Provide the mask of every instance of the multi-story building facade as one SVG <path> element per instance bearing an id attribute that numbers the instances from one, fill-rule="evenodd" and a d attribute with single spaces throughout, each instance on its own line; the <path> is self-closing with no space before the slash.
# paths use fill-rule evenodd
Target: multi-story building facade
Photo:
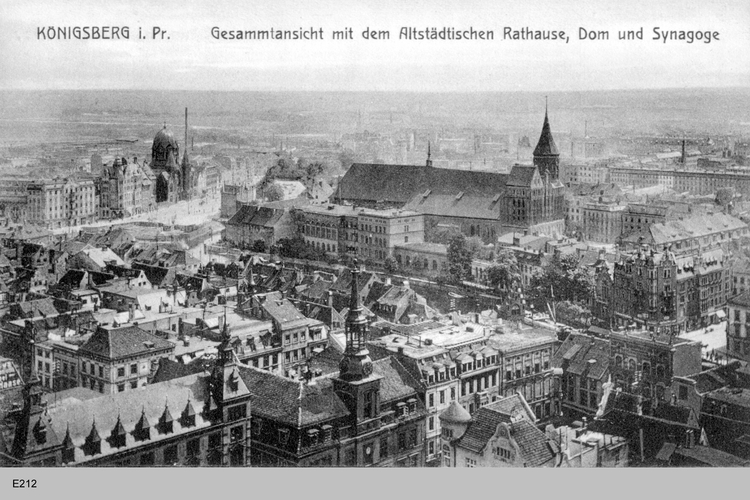
<path id="1" fill-rule="evenodd" d="M 668 334 L 657 334 L 642 330 L 611 331 L 609 340 L 610 354 L 609 367 L 615 387 L 620 387 L 632 394 L 638 394 L 651 401 L 652 406 L 671 402 L 676 395 L 672 394 L 673 377 L 685 377 L 699 373 L 701 369 L 701 343 Z"/>
<path id="2" fill-rule="evenodd" d="M 278 344 L 279 349 L 269 353 L 274 357 L 278 356 L 277 370 L 283 374 L 288 374 L 295 369 L 298 373 L 318 351 L 322 350 L 328 344 L 328 330 L 324 323 L 304 316 L 291 301 L 283 296 L 281 292 L 272 292 L 263 294 L 256 294 L 243 307 L 244 311 L 259 320 L 271 322 L 272 330 L 272 335 L 276 340 L 271 339 L 271 344 Z"/>
<path id="3" fill-rule="evenodd" d="M 489 343 L 497 352 L 502 380 L 499 385 L 498 394 L 507 397 L 517 393 L 523 394 L 525 400 L 534 414 L 537 420 L 546 420 L 554 416 L 554 394 L 552 358 L 559 344 L 557 337 L 547 331 L 529 328 L 494 336 Z"/>
<path id="4" fill-rule="evenodd" d="M 613 243 L 622 232 L 622 215 L 626 208 L 624 205 L 613 202 L 606 202 L 600 198 L 598 202 L 592 202 L 584 204 L 582 208 L 582 225 L 584 238 L 589 241 L 603 243 Z"/>
<path id="5" fill-rule="evenodd" d="M 31 182 L 27 185 L 27 216 L 29 222 L 46 225 L 49 229 L 90 223 L 97 219 L 99 203 L 93 179 L 81 178 L 67 178 L 63 179 L 43 180 Z"/>
<path id="6" fill-rule="evenodd" d="M 553 356 L 552 365 L 555 375 L 554 413 L 561 412 L 569 417 L 592 416 L 596 413 L 604 391 L 604 385 L 607 381 L 610 373 L 609 366 L 610 349 L 609 340 L 571 332 Z"/>
<path id="7" fill-rule="evenodd" d="M 358 238 L 357 223 L 359 212 L 354 206 L 330 205 L 312 205 L 301 208 L 302 219 L 298 230 L 307 244 L 331 256 L 356 255 Z"/>
<path id="8" fill-rule="evenodd" d="M 665 222 L 667 216 L 668 208 L 663 206 L 642 204 L 629 204 L 626 209 L 622 212 L 622 234 L 641 233 L 648 230 L 650 224 L 660 224 Z"/>
<path id="9" fill-rule="evenodd" d="M 88 340 L 78 349 L 80 386 L 108 394 L 133 390 L 147 385 L 153 369 L 160 358 L 170 358 L 175 348 L 174 344 L 134 326 L 117 328 L 99 327 Z"/>
<path id="10" fill-rule="evenodd" d="M 605 324 L 614 324 L 625 326 L 634 323 L 656 333 L 675 333 L 687 331 L 721 321 L 726 317 L 726 302 L 731 293 L 731 266 L 723 250 L 717 249 L 694 255 L 676 255 L 669 251 L 655 252 L 646 245 L 641 250 L 621 255 L 620 261 L 615 263 L 614 275 L 611 281 L 603 274 L 598 276 L 598 288 L 603 287 L 602 295 L 612 297 L 611 308 L 607 311 L 605 307 L 595 307 L 600 320 Z"/>
<path id="11" fill-rule="evenodd" d="M 424 216 L 417 212 L 405 210 L 374 210 L 366 209 L 359 212 L 357 220 L 359 237 L 357 243 L 358 250 L 357 254 L 362 258 L 371 260 L 378 263 L 383 263 L 387 257 L 392 256 L 395 244 L 424 243 Z"/>
<path id="12" fill-rule="evenodd" d="M 727 336 L 727 355 L 730 357 L 750 362 L 750 292 L 744 292 L 739 295 L 728 299 L 728 322 L 726 334 Z"/>
<path id="13" fill-rule="evenodd" d="M 154 191 L 154 184 L 155 180 L 152 172 L 148 168 L 141 165 L 135 157 L 131 164 L 124 158 L 115 158 L 112 164 L 104 166 L 101 178 L 99 180 L 100 206 L 100 216 L 104 218 L 120 217 L 138 214 L 155 208 Z"/>

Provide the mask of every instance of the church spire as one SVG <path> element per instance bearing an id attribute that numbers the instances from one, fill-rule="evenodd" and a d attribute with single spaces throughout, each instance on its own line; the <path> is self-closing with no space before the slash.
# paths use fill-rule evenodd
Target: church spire
<path id="1" fill-rule="evenodd" d="M 428 139 L 427 159 L 426 162 L 426 166 L 428 167 L 432 167 L 433 165 L 431 158 L 431 143 Z"/>
<path id="2" fill-rule="evenodd" d="M 547 97 L 545 95 L 545 114 L 544 121 L 540 137 L 533 153 L 533 160 L 534 166 L 538 168 L 539 174 L 544 178 L 547 174 L 553 180 L 558 179 L 559 165 L 559 151 L 554 141 L 551 131 L 548 115 Z"/>
<path id="3" fill-rule="evenodd" d="M 359 280 L 360 272 L 358 261 L 354 260 L 354 267 L 351 271 L 351 293 L 348 311 L 345 324 L 346 348 L 340 364 L 340 377 L 344 379 L 353 380 L 367 378 L 372 372 L 372 365 L 366 345 L 366 336 L 368 329 L 368 321 L 364 309 L 359 291 Z"/>

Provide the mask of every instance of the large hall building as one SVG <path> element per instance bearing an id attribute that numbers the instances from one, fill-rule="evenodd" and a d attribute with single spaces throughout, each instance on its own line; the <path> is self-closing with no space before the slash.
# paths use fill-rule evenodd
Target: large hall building
<path id="1" fill-rule="evenodd" d="M 494 241 L 500 235 L 515 231 L 555 236 L 563 234 L 565 222 L 564 187 L 559 178 L 559 152 L 552 135 L 546 111 L 541 135 L 534 151 L 533 166 L 514 165 L 508 173 L 446 169 L 433 167 L 429 154 L 425 165 L 353 164 L 341 180 L 332 201 L 370 208 L 401 208 L 424 214 L 425 220 L 425 235 L 428 240 L 438 227 L 455 226 L 468 236 L 478 236 L 488 242 Z"/>

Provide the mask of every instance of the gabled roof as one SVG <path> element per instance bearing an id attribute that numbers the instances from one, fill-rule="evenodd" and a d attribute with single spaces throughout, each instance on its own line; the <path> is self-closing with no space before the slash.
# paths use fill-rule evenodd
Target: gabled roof
<path id="1" fill-rule="evenodd" d="M 107 359 L 118 359 L 150 353 L 175 349 L 173 344 L 167 341 L 135 326 L 110 329 L 99 327 L 87 342 L 80 347 L 79 353 L 103 357 Z"/>

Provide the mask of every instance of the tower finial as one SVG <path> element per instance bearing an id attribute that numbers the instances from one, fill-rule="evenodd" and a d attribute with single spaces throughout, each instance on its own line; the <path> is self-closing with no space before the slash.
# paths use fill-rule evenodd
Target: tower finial
<path id="1" fill-rule="evenodd" d="M 545 115 L 547 114 L 548 106 L 548 96 L 545 95 Z"/>
<path id="2" fill-rule="evenodd" d="M 431 152 L 431 141 L 428 140 L 427 158 L 426 162 L 426 166 L 428 167 L 432 167 Z"/>

